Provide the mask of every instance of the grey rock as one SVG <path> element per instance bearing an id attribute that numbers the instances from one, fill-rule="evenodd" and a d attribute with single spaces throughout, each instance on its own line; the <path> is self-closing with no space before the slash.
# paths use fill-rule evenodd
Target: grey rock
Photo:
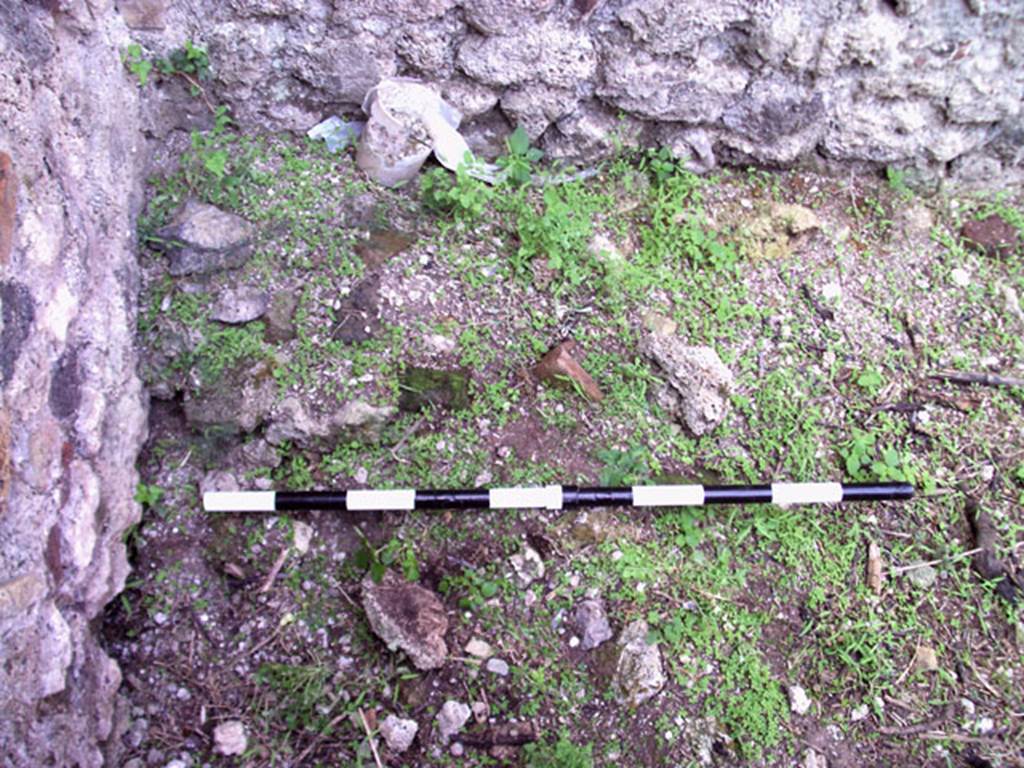
<path id="1" fill-rule="evenodd" d="M 322 416 L 311 414 L 304 403 L 296 397 L 287 397 L 276 406 L 273 417 L 267 427 L 265 439 L 275 446 L 287 441 L 306 448 L 320 442 L 327 442 L 339 439 L 360 439 L 372 442 L 379 440 L 382 429 L 396 414 L 396 408 L 388 406 L 374 406 L 361 400 L 349 401 L 336 411 Z"/>
<path id="2" fill-rule="evenodd" d="M 237 288 L 227 289 L 218 296 L 210 315 L 212 319 L 228 324 L 243 324 L 257 319 L 263 316 L 270 304 L 270 297 L 268 293 L 254 287 L 242 286 Z"/>
<path id="3" fill-rule="evenodd" d="M 917 589 L 926 590 L 933 587 L 938 577 L 938 571 L 933 567 L 929 565 L 923 565 L 924 561 L 915 561 L 909 564 L 911 566 L 917 566 L 905 572 L 904 576 L 909 583 Z"/>
<path id="4" fill-rule="evenodd" d="M 749 18 L 751 4 L 742 0 L 729 0 L 708 4 L 693 0 L 634 0 L 625 4 L 618 14 L 618 20 L 630 30 L 634 43 L 640 43 L 642 48 L 660 55 L 683 55 L 691 57 L 696 54 L 702 42 L 730 26 L 740 24 Z"/>
<path id="5" fill-rule="evenodd" d="M 611 639 L 613 635 L 608 619 L 603 602 L 595 599 L 582 600 L 572 615 L 572 621 L 575 631 L 580 635 L 581 641 L 580 647 L 584 650 L 591 650 L 599 646 L 606 641 Z"/>
<path id="6" fill-rule="evenodd" d="M 641 350 L 661 367 L 668 379 L 668 384 L 658 398 L 670 412 L 678 416 L 694 435 L 703 435 L 715 428 L 724 418 L 728 410 L 729 399 L 734 383 L 733 374 L 721 361 L 713 349 L 701 346 L 688 346 L 679 337 L 650 334 L 641 341 Z"/>
<path id="7" fill-rule="evenodd" d="M 448 623 L 443 605 L 435 594 L 424 588 L 406 581 L 391 571 L 386 571 L 379 584 L 368 576 L 362 582 L 362 603 L 372 630 L 392 651 L 403 650 L 418 670 L 436 669 L 444 665 L 447 657 L 447 647 L 444 638 Z"/>
<path id="8" fill-rule="evenodd" d="M 464 648 L 465 652 L 471 656 L 479 658 L 485 659 L 493 655 L 493 649 L 490 644 L 483 640 L 477 638 L 473 638 L 468 642 Z"/>
<path id="9" fill-rule="evenodd" d="M 243 754 L 247 748 L 248 742 L 244 725 L 241 721 L 233 720 L 220 723 L 214 728 L 213 735 L 214 744 L 213 748 L 215 753 L 227 756 Z"/>
<path id="10" fill-rule="evenodd" d="M 500 107 L 512 124 L 521 125 L 531 140 L 536 141 L 551 124 L 572 113 L 579 102 L 573 90 L 543 85 L 534 85 L 529 87 L 511 88 L 504 92 L 500 100 Z"/>
<path id="11" fill-rule="evenodd" d="M 656 695 L 666 683 L 663 671 L 660 650 L 656 643 L 651 644 L 647 642 L 648 627 L 646 621 L 638 620 L 626 626 L 623 630 L 618 641 L 619 653 L 614 680 L 614 685 L 622 703 L 634 707 Z"/>
<path id="12" fill-rule="evenodd" d="M 500 658 L 491 658 L 486 663 L 485 667 L 487 671 L 503 678 L 509 674 L 510 670 L 508 663 Z"/>
<path id="13" fill-rule="evenodd" d="M 473 27 L 487 35 L 499 35 L 523 26 L 535 25 L 541 15 L 553 7 L 555 0 L 470 0 L 463 4 L 467 20 Z"/>
<path id="14" fill-rule="evenodd" d="M 117 8 L 129 29 L 143 30 L 160 30 L 166 26 L 165 18 L 166 0 L 120 0 Z"/>
<path id="15" fill-rule="evenodd" d="M 812 151 L 825 131 L 825 122 L 822 118 L 826 109 L 822 95 L 778 73 L 774 73 L 750 83 L 740 98 L 722 113 L 722 122 L 728 130 L 721 135 L 723 141 L 743 153 L 782 164 L 790 163 Z"/>
<path id="16" fill-rule="evenodd" d="M 224 372 L 217 382 L 194 391 L 187 391 L 184 403 L 184 411 L 187 422 L 195 429 L 204 430 L 213 427 L 235 434 L 253 432 L 268 420 L 277 398 L 277 385 L 266 362 L 260 362 L 254 365 L 237 367 Z"/>
<path id="17" fill-rule="evenodd" d="M 155 234 L 164 241 L 164 247 L 169 257 L 169 272 L 175 276 L 209 273 L 239 267 L 245 264 L 251 254 L 251 241 L 254 234 L 254 227 L 242 218 L 213 206 L 190 199 L 182 206 L 169 223 Z"/>
<path id="18" fill-rule="evenodd" d="M 486 113 L 498 104 L 498 95 L 494 89 L 478 83 L 463 77 L 456 77 L 442 84 L 441 92 L 444 99 L 461 113 L 465 121 Z"/>
<path id="19" fill-rule="evenodd" d="M 805 715 L 810 709 L 812 703 L 805 690 L 802 686 L 796 685 L 790 685 L 787 690 L 791 710 L 794 714 L 801 715 Z"/>
<path id="20" fill-rule="evenodd" d="M 46 595 L 46 583 L 40 574 L 28 573 L 0 582 L 0 620 L 14 618 L 28 610 Z"/>
<path id="21" fill-rule="evenodd" d="M 265 320 L 264 341 L 274 344 L 288 342 L 296 337 L 296 331 L 294 320 L 294 315 L 299 303 L 297 295 L 289 291 L 281 291 L 274 294 L 270 301 Z"/>
<path id="22" fill-rule="evenodd" d="M 437 716 L 437 727 L 442 740 L 446 741 L 461 730 L 472 714 L 469 706 L 461 702 L 453 700 L 448 700 L 443 705 Z"/>
<path id="23" fill-rule="evenodd" d="M 511 556 L 509 562 L 516 576 L 516 580 L 521 587 L 525 587 L 537 580 L 542 579 L 545 573 L 544 563 L 539 553 L 531 547 L 524 545 L 522 551 Z"/>
<path id="24" fill-rule="evenodd" d="M 597 54 L 587 33 L 583 29 L 552 20 L 546 20 L 537 24 L 528 26 L 514 34 L 485 37 L 470 35 L 460 47 L 457 56 L 457 65 L 470 77 L 490 86 L 505 86 L 534 81 L 560 88 L 569 88 L 594 76 L 597 68 Z"/>
<path id="25" fill-rule="evenodd" d="M 687 123 L 714 123 L 721 117 L 727 106 L 743 93 L 750 79 L 750 73 L 744 67 L 724 61 L 719 61 L 701 56 L 690 67 L 680 67 L 674 59 L 656 57 L 644 50 L 614 56 L 605 62 L 604 81 L 595 91 L 605 101 L 621 109 L 644 118 L 663 121 L 679 121 Z"/>
<path id="26" fill-rule="evenodd" d="M 418 728 L 418 724 L 415 720 L 401 718 L 390 712 L 387 717 L 380 723 L 379 728 L 380 733 L 388 747 L 392 752 L 400 754 L 408 750 L 415 738 Z"/>

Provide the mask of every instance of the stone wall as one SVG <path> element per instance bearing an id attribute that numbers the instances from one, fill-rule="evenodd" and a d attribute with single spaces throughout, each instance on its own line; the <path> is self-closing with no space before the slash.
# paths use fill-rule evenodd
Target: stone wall
<path id="1" fill-rule="evenodd" d="M 90 626 L 121 588 L 128 570 L 122 534 L 140 515 L 133 498 L 136 481 L 135 461 L 145 432 L 145 400 L 135 371 L 134 326 L 136 272 L 133 241 L 132 201 L 139 197 L 142 166 L 137 93 L 125 79 L 118 52 L 128 37 L 110 2 L 25 3 L 20 0 L 0 0 L 0 382 L 3 386 L 0 431 L 0 764 L 7 766 L 93 766 L 102 763 L 98 744 L 110 732 L 112 704 L 120 679 L 118 669 L 98 645 Z"/>
<path id="2" fill-rule="evenodd" d="M 519 123 L 554 156 L 587 159 L 612 151 L 615 141 L 668 146 L 703 170 L 721 163 L 781 166 L 802 163 L 829 168 L 896 166 L 922 181 L 950 178 L 965 182 L 1020 180 L 1024 139 L 1024 5 L 1017 0 L 732 0 L 710 3 L 693 0 L 332 0 L 121 0 L 119 7 L 135 38 L 156 53 L 165 53 L 189 38 L 206 44 L 217 72 L 216 98 L 230 105 L 244 123 L 303 131 L 333 111 L 356 111 L 367 89 L 382 76 L 401 74 L 432 82 L 466 115 L 468 132 L 484 147 Z M 149 129 L 157 136 L 176 126 L 173 109 L 155 111 Z"/>

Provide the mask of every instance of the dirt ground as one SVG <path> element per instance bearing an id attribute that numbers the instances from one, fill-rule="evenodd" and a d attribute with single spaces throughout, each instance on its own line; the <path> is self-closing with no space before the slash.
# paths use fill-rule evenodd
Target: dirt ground
<path id="1" fill-rule="evenodd" d="M 900 173 L 829 178 L 804 171 L 731 170 L 699 179 L 662 154 L 623 155 L 583 182 L 495 188 L 428 169 L 428 186 L 383 191 L 362 179 L 350 155 L 292 139 L 221 134 L 183 156 L 179 175 L 155 180 L 141 232 L 140 343 L 152 392 L 151 435 L 140 464 L 144 518 L 128 537 L 134 574 L 103 623 L 106 647 L 122 667 L 125 720 L 118 747 L 120 764 L 247 766 L 423 765 L 1024 766 L 1024 625 L 1012 583 L 1024 543 L 1024 270 L 1020 243 L 989 254 L 961 238 L 963 224 L 997 214 L 1024 238 L 1024 213 L 1017 198 L 991 192 L 922 194 L 907 188 Z M 905 480 L 919 490 L 912 502 L 798 507 L 714 507 L 697 509 L 240 515 L 203 513 L 199 492 L 230 480 L 242 488 L 321 489 L 673 482 L 753 483 L 784 480 Z M 667 412 L 658 396 L 666 375 L 640 348 L 651 329 L 714 349 L 735 378 L 728 411 L 718 427 L 697 437 Z M 437 595 L 447 616 L 447 660 L 424 672 L 373 634 L 362 605 L 363 578 L 387 568 Z M 189 196 L 235 212 L 257 226 L 256 248 L 245 267 L 171 279 L 157 231 Z M 269 442 L 272 423 L 289 397 L 320 419 L 355 401 L 394 411 L 377 427 Z M 665 676 L 659 692 L 636 706 L 625 702 L 617 680 L 620 631 L 643 619 Z M 294 310 L 283 334 L 267 333 L 278 318 L 227 326 L 209 318 L 218 296 L 243 284 Z M 576 389 L 539 383 L 530 370 L 548 350 L 566 339 L 604 396 L 596 403 Z M 614 638 L 584 651 L 571 617 L 587 597 L 603 602 Z M 275 394 L 252 430 L 237 424 L 247 382 L 263 377 Z M 454 372 L 428 404 L 402 401 L 417 367 Z M 391 750 L 376 731 L 389 713 L 416 721 L 418 733 L 406 752 Z M 472 718 L 448 741 L 439 734 L 437 714 L 449 699 L 471 706 Z M 242 755 L 215 752 L 213 730 L 226 721 L 241 721 L 247 738 Z M 544 574 L 524 584 L 510 558 L 529 549 L 541 555 Z M 220 391 L 223 425 L 195 417 Z M 464 648 L 473 639 L 489 644 L 498 672 Z M 495 745 L 512 725 L 528 730 L 527 745 Z M 203 152 L 229 151 L 226 171 L 210 173 Z"/>

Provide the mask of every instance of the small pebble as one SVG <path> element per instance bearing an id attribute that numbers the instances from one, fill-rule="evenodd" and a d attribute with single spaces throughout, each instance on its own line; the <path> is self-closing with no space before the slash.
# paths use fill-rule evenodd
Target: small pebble
<path id="1" fill-rule="evenodd" d="M 840 299 L 842 292 L 841 286 L 838 283 L 833 281 L 828 283 L 823 287 L 821 292 L 823 298 L 830 301 Z"/>
<path id="2" fill-rule="evenodd" d="M 466 645 L 464 649 L 466 653 L 477 658 L 486 659 L 493 655 L 493 649 L 490 644 L 483 640 L 478 638 L 472 638 Z"/>
<path id="3" fill-rule="evenodd" d="M 790 707 L 792 712 L 799 715 L 803 715 L 807 713 L 811 707 L 812 703 L 805 690 L 802 686 L 797 685 L 793 685 L 788 688 Z"/>
<path id="4" fill-rule="evenodd" d="M 869 708 L 865 703 L 851 710 L 850 718 L 851 722 L 857 722 L 866 719 L 869 713 Z"/>
<path id="5" fill-rule="evenodd" d="M 970 274 L 965 270 L 961 268 L 954 268 L 949 275 L 954 285 L 962 288 L 967 287 L 970 283 Z"/>
<path id="6" fill-rule="evenodd" d="M 975 729 L 978 734 L 983 735 L 987 734 L 993 730 L 995 726 L 993 719 L 988 717 L 983 717 L 978 720 L 975 725 Z"/>
<path id="7" fill-rule="evenodd" d="M 509 675 L 509 665 L 504 660 L 497 658 L 490 658 L 486 664 L 486 669 L 493 674 L 503 677 Z"/>
<path id="8" fill-rule="evenodd" d="M 459 757 L 463 756 L 464 752 L 464 747 L 460 742 L 456 742 L 451 745 L 450 750 L 451 754 L 455 757 Z"/>

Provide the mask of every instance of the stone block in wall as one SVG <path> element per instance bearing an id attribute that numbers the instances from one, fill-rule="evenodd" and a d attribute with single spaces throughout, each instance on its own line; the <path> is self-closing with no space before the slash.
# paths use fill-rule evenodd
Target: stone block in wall
<path id="1" fill-rule="evenodd" d="M 598 58 L 592 41 L 584 29 L 554 20 L 549 20 L 536 25 L 526 27 L 511 34 L 488 37 L 469 35 L 458 50 L 457 63 L 460 69 L 471 78 L 492 86 L 506 86 L 529 82 L 539 82 L 550 86 L 570 88 L 593 77 L 597 70 Z"/>
<path id="2" fill-rule="evenodd" d="M 633 40 L 639 47 L 656 55 L 695 57 L 702 42 L 707 38 L 726 29 L 746 22 L 750 17 L 752 4 L 744 0 L 724 0 L 709 3 L 702 0 L 631 0 L 618 12 L 618 20 L 629 29 Z"/>
<path id="3" fill-rule="evenodd" d="M 462 6 L 467 22 L 478 31 L 486 35 L 504 35 L 515 29 L 535 24 L 537 19 L 555 6 L 555 0 L 464 0 Z"/>
<path id="4" fill-rule="evenodd" d="M 609 104 L 646 119 L 692 123 L 714 123 L 721 117 L 726 108 L 742 94 L 750 79 L 749 69 L 735 64 L 701 57 L 690 65 L 681 65 L 677 60 L 652 56 L 643 51 L 606 60 L 604 66 L 604 81 L 597 89 L 596 94 Z"/>

